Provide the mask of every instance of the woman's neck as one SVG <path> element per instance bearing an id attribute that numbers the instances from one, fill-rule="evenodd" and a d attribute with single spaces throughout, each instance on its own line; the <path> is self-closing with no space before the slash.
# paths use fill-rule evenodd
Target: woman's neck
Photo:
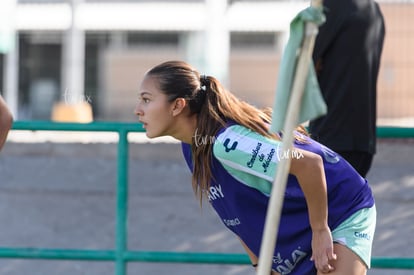
<path id="1" fill-rule="evenodd" d="M 190 116 L 192 117 L 188 117 L 178 123 L 177 124 L 177 128 L 175 132 L 171 134 L 171 136 L 185 143 L 192 144 L 197 127 L 197 116 L 195 115 Z"/>

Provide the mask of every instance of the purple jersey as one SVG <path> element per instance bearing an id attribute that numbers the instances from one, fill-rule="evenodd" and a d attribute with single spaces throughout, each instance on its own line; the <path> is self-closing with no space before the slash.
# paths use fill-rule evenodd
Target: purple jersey
<path id="1" fill-rule="evenodd" d="M 278 163 L 282 157 L 301 157 L 297 153 L 280 151 L 280 141 L 270 139 L 239 125 L 231 125 L 220 130 L 214 140 L 213 148 L 212 171 L 214 180 L 211 181 L 208 195 L 209 201 L 227 228 L 241 238 L 255 255 L 259 255 L 270 192 Z M 276 247 L 274 252 L 272 268 L 283 275 L 288 274 L 316 274 L 316 270 L 312 261 L 310 261 L 312 232 L 310 226 L 307 206 L 304 195 L 295 176 L 289 175 L 285 193 Z M 366 180 L 359 175 L 348 163 L 333 151 L 307 137 L 302 136 L 307 142 L 295 142 L 294 147 L 315 153 L 322 157 L 324 166 L 327 185 L 328 199 L 328 223 L 331 230 L 335 229 L 338 225 L 360 209 L 372 207 L 375 203 L 371 190 Z M 188 166 L 192 171 L 191 145 L 183 143 L 182 150 Z"/>

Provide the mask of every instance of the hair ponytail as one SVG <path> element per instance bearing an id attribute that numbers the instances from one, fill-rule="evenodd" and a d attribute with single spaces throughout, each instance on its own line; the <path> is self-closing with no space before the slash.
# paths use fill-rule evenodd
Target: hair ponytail
<path id="1" fill-rule="evenodd" d="M 197 136 L 206 137 L 207 142 L 214 139 L 218 131 L 230 121 L 237 123 L 270 138 L 276 138 L 274 134 L 269 133 L 268 128 L 271 122 L 271 109 L 269 108 L 262 110 L 255 107 L 246 102 L 241 100 L 225 89 L 217 79 L 211 76 L 207 76 L 204 81 L 206 86 L 205 101 L 201 108 L 197 118 Z M 193 141 L 192 150 L 194 164 L 193 179 L 193 188 L 201 203 L 202 203 L 203 195 L 210 187 L 210 182 L 213 176 L 211 167 L 212 163 L 212 152 L 213 142 L 208 142 L 201 145 Z"/>

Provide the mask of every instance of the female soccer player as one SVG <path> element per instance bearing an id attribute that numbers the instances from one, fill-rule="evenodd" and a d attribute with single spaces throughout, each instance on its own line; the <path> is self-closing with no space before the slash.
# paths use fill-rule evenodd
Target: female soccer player
<path id="1" fill-rule="evenodd" d="M 223 87 L 215 77 L 201 75 L 188 64 L 180 61 L 170 61 L 158 65 L 148 71 L 140 84 L 139 99 L 135 111 L 144 127 L 148 137 L 171 136 L 181 141 L 184 157 L 193 174 L 192 186 L 200 202 L 207 199 L 220 217 L 225 226 L 237 235 L 248 254 L 253 266 L 257 265 L 269 198 L 278 163 L 283 157 L 292 159 L 282 209 L 277 244 L 273 255 L 272 274 L 324 274 L 365 275 L 370 265 L 371 250 L 376 220 L 376 214 L 373 195 L 368 184 L 344 159 L 328 148 L 312 140 L 301 127 L 296 130 L 294 148 L 288 152 L 280 151 L 282 134 L 269 133 L 271 115 L 270 110 L 261 110 L 239 99 Z"/>

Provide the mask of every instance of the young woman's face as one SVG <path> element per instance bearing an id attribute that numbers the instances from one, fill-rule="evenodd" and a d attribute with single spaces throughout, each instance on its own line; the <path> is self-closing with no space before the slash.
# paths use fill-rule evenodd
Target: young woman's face
<path id="1" fill-rule="evenodd" d="M 167 97 L 164 93 L 160 91 L 157 85 L 156 78 L 148 76 L 146 76 L 140 85 L 138 93 L 139 99 L 135 109 L 135 114 L 138 115 L 140 121 L 146 130 L 147 137 L 152 138 L 163 136 L 170 135 L 171 130 L 174 120 L 172 113 L 173 103 L 167 102 Z"/>

